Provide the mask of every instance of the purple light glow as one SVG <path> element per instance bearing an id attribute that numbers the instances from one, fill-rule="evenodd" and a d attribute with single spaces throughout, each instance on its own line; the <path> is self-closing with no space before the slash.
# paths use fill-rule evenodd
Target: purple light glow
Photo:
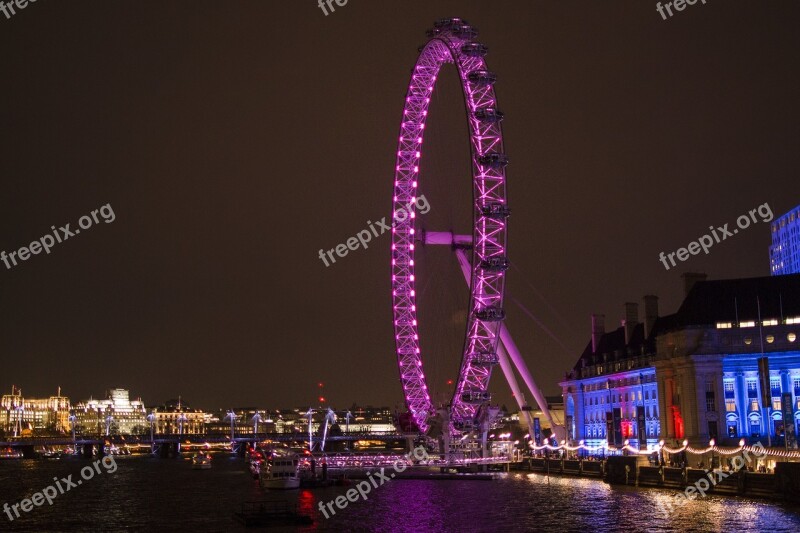
<path id="1" fill-rule="evenodd" d="M 454 63 L 458 69 L 463 91 L 468 108 L 473 174 L 473 253 L 471 269 L 472 280 L 466 338 L 459 377 L 452 400 L 451 425 L 473 421 L 478 405 L 462 402 L 463 391 L 487 392 L 492 365 L 473 364 L 471 354 L 495 352 L 499 337 L 499 322 L 479 320 L 475 314 L 480 310 L 492 307 L 503 309 L 504 271 L 483 270 L 480 262 L 492 256 L 505 256 L 506 242 L 506 218 L 483 216 L 484 207 L 493 204 L 505 204 L 505 165 L 480 165 L 479 158 L 485 154 L 504 154 L 500 121 L 480 120 L 475 116 L 476 109 L 495 108 L 494 79 L 481 56 L 474 57 L 462 54 L 462 46 L 466 41 L 448 30 L 440 32 L 428 41 L 419 56 L 408 87 L 401 128 L 424 130 L 432 91 L 440 68 L 445 63 Z M 408 209 L 412 215 L 396 221 L 392 231 L 392 277 L 396 351 L 406 403 L 416 422 L 424 432 L 428 427 L 427 418 L 435 411 L 428 394 L 423 371 L 417 328 L 414 282 L 414 265 L 415 215 L 413 205 L 416 193 L 423 136 L 407 139 L 404 133 L 399 138 L 393 200 L 395 210 Z M 474 71 L 482 71 L 482 75 L 469 77 Z"/>

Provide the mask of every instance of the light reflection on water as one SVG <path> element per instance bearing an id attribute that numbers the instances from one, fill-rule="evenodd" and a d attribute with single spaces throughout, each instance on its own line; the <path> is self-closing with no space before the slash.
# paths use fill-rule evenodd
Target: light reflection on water
<path id="1" fill-rule="evenodd" d="M 243 462 L 223 455 L 214 455 L 212 470 L 193 471 L 187 460 L 165 460 L 146 458 L 119 458 L 117 473 L 99 475 L 56 499 L 52 507 L 36 508 L 11 524 L 0 511 L 0 530 L 23 531 L 245 531 L 230 518 L 243 501 L 266 498 L 286 498 L 317 520 L 307 531 L 424 532 L 557 531 L 648 531 L 657 532 L 800 531 L 800 508 L 784 506 L 777 503 L 735 498 L 711 497 L 676 507 L 670 514 L 665 514 L 662 507 L 673 499 L 676 491 L 612 487 L 598 480 L 525 473 L 502 474 L 492 481 L 460 481 L 393 480 L 371 491 L 366 501 L 356 501 L 327 520 L 319 511 L 317 503 L 330 501 L 345 493 L 348 487 L 263 494 L 245 470 Z M 53 476 L 77 478 L 86 461 L 24 461 L 0 461 L 0 503 L 15 503 L 52 483 Z M 269 531 L 294 531 L 280 528 Z"/>
<path id="2" fill-rule="evenodd" d="M 659 532 L 676 531 L 729 532 L 800 531 L 800 508 L 785 507 L 776 503 L 733 498 L 709 497 L 677 508 L 667 516 L 657 504 L 669 502 L 677 492 L 654 489 L 638 489 L 631 487 L 612 487 L 596 479 L 545 476 L 539 474 L 511 473 L 493 481 L 397 481 L 380 488 L 373 502 L 354 503 L 324 524 L 329 528 L 342 531 L 399 532 L 444 531 L 479 532 L 502 531 L 638 531 Z"/>

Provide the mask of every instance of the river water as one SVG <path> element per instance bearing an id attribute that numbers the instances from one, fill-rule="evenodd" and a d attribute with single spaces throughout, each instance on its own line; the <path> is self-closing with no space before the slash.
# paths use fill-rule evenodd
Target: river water
<path id="1" fill-rule="evenodd" d="M 347 486 L 264 494 L 246 470 L 244 461 L 217 453 L 211 470 L 192 470 L 188 459 L 158 459 L 147 457 L 116 457 L 117 470 L 111 473 L 104 469 L 58 497 L 10 521 L 4 512 L 0 514 L 0 531 L 195 531 L 200 532 L 247 531 L 231 518 L 243 501 L 284 497 L 315 518 L 314 525 L 301 530 L 384 532 L 601 531 L 706 532 L 800 532 L 800 508 L 772 502 L 728 497 L 709 497 L 680 506 L 669 514 L 659 510 L 659 502 L 665 503 L 676 493 L 664 490 L 611 487 L 599 480 L 548 476 L 524 472 L 500 474 L 492 481 L 391 480 L 372 490 L 366 501 L 360 499 L 326 519 L 318 509 L 319 501 L 328 502 L 345 493 Z M 85 459 L 60 460 L 17 460 L 0 462 L 0 503 L 12 505 L 72 473 L 72 481 L 81 480 L 81 469 L 91 463 Z M 287 528 L 272 528 L 268 531 L 295 531 Z"/>

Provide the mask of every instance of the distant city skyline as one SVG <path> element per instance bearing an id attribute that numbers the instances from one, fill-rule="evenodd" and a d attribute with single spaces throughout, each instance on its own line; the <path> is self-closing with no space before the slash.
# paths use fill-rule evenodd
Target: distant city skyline
<path id="1" fill-rule="evenodd" d="M 651 4 L 629 2 L 623 10 L 596 3 L 491 3 L 445 0 L 389 10 L 380 2 L 352 4 L 327 16 L 304 2 L 264 3 L 239 9 L 201 1 L 189 20 L 180 8 L 159 10 L 159 32 L 141 32 L 140 10 L 126 4 L 39 4 L 4 22 L 1 68 L 8 77 L 2 119 L 16 139 L 0 145 L 8 196 L 0 215 L 0 249 L 19 250 L 63 223 L 110 203 L 116 218 L 1 274 L 0 352 L 6 360 L 0 391 L 16 383 L 35 395 L 49 395 L 60 385 L 77 399 L 98 394 L 97 383 L 130 387 L 134 394 L 161 401 L 179 394 L 212 405 L 313 404 L 321 380 L 333 405 L 347 405 L 359 397 L 390 406 L 403 405 L 392 332 L 388 242 L 378 241 L 326 269 L 317 254 L 368 227 L 365 223 L 389 214 L 398 128 L 408 76 L 430 22 L 444 16 L 462 16 L 479 29 L 497 85 L 508 164 L 509 229 L 506 322 L 544 394 L 553 394 L 590 336 L 590 314 L 602 313 L 610 324 L 625 317 L 621 303 L 657 294 L 663 313 L 674 313 L 682 297 L 680 274 L 690 269 L 722 280 L 769 275 L 769 226 L 758 224 L 668 272 L 657 258 L 661 251 L 677 250 L 717 225 L 767 202 L 777 215 L 797 205 L 799 101 L 794 93 L 799 34 L 786 21 L 800 17 L 800 5 L 788 2 L 769 10 L 754 1 L 733 8 L 710 4 L 664 22 Z M 447 64 L 434 92 L 419 189 L 432 206 L 424 221 L 430 228 L 468 229 L 472 196 L 464 107 L 454 69 Z M 463 343 L 464 283 L 449 251 L 427 250 L 420 262 L 423 359 L 433 398 L 450 397 Z M 496 404 L 515 404 L 499 371 L 490 384 Z M 115 28 L 96 51 L 75 35 L 92 35 L 100 28 Z M 381 37 L 364 46 L 364 28 L 380 28 Z"/>

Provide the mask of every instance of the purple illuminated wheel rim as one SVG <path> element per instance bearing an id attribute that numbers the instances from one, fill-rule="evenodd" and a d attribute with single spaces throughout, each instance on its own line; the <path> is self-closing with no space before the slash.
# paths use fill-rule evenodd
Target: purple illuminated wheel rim
<path id="1" fill-rule="evenodd" d="M 507 161 L 503 148 L 502 113 L 498 112 L 493 84 L 496 78 L 485 66 L 486 47 L 474 41 L 478 32 L 461 19 L 441 19 L 429 33 L 430 39 L 422 48 L 411 77 L 405 103 L 398 144 L 393 199 L 394 213 L 407 208 L 417 196 L 424 132 L 430 99 L 438 73 L 444 63 L 454 63 L 457 67 L 464 95 L 470 132 L 473 186 L 473 221 L 471 279 L 468 318 L 459 376 L 450 405 L 450 432 L 460 432 L 470 428 L 481 405 L 489 403 L 488 387 L 493 365 L 497 362 L 496 352 L 503 309 L 506 256 L 506 232 L 508 212 L 506 197 L 505 168 Z M 394 327 L 397 359 L 407 407 L 421 431 L 428 431 L 428 419 L 435 411 L 425 379 L 417 325 L 414 256 L 420 232 L 415 226 L 416 217 L 412 207 L 403 220 L 396 216 L 392 234 L 392 286 Z"/>

